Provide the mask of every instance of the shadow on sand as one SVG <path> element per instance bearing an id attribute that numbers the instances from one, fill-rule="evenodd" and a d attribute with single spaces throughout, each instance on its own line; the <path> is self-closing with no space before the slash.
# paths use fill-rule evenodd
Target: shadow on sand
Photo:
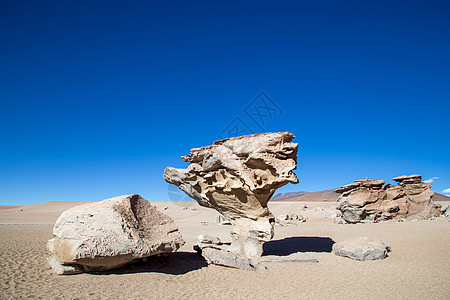
<path id="1" fill-rule="evenodd" d="M 98 275 L 109 275 L 113 274 L 117 275 L 124 274 L 140 273 L 155 272 L 176 275 L 185 274 L 190 272 L 207 266 L 207 263 L 202 256 L 192 252 L 175 252 L 170 254 L 148 257 L 146 261 L 140 260 L 120 268 L 104 271 L 92 271 L 87 273 Z"/>
<path id="2" fill-rule="evenodd" d="M 332 246 L 335 242 L 331 238 L 327 237 L 289 237 L 281 240 L 273 240 L 268 242 L 264 244 L 263 249 L 263 255 L 268 255 L 287 256 L 294 253 L 301 252 L 332 252 Z"/>

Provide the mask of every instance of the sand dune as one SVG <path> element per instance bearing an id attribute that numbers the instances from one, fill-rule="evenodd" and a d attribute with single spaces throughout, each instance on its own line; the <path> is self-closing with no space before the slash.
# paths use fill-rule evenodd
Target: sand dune
<path id="1" fill-rule="evenodd" d="M 199 206 L 196 202 L 152 202 L 161 210 L 172 217 L 178 225 L 186 243 L 178 252 L 165 257 L 153 258 L 141 263 L 105 273 L 58 276 L 53 274 L 46 262 L 46 241 L 51 238 L 52 225 L 28 225 L 24 224 L 53 222 L 63 210 L 81 203 L 75 202 L 54 202 L 21 207 L 0 208 L 0 223 L 14 223 L 23 225 L 0 225 L 0 287 L 0 299 L 40 298 L 49 299 L 197 299 L 209 298 L 228 299 L 346 299 L 367 298 L 374 299 L 389 298 L 412 299 L 446 299 L 450 293 L 448 255 L 448 246 L 450 242 L 450 224 L 442 221 L 391 222 L 378 224 L 336 225 L 329 219 L 324 219 L 325 212 L 336 204 L 324 202 L 306 203 L 309 207 L 307 211 L 302 210 L 305 203 L 274 202 L 269 205 L 274 214 L 291 213 L 306 214 L 309 218 L 307 222 L 294 226 L 276 227 L 274 239 L 264 246 L 266 259 L 301 258 L 316 257 L 319 263 L 267 263 L 268 271 L 252 272 L 206 265 L 205 261 L 191 249 L 199 233 L 217 235 L 225 242 L 230 241 L 229 233 L 230 227 L 218 225 L 213 221 L 217 212 Z M 391 244 L 393 250 L 387 259 L 381 261 L 361 262 L 333 255 L 330 251 L 333 243 L 358 235 L 382 238 Z"/>

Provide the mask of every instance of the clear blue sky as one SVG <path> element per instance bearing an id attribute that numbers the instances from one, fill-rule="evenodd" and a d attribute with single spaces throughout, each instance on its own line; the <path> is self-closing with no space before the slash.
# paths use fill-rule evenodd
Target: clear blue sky
<path id="1" fill-rule="evenodd" d="M 420 173 L 425 178 L 440 177 L 431 184 L 437 193 L 450 187 L 450 17 L 450 1 L 296 1 L 0 1 L 0 204 L 21 205 L 50 201 L 75 200 L 99 200 L 123 194 L 138 193 L 150 201 L 168 200 L 167 185 L 162 176 L 165 166 L 186 167 L 180 156 L 187 154 L 191 148 L 208 145 L 236 125 L 249 131 L 291 131 L 299 144 L 298 185 L 288 185 L 278 191 L 314 191 L 334 188 L 365 177 L 388 180 L 397 175 Z M 262 90 L 273 100 L 266 102 L 272 110 L 263 109 L 259 98 L 253 101 Z M 258 108 L 264 119 L 250 113 Z"/>

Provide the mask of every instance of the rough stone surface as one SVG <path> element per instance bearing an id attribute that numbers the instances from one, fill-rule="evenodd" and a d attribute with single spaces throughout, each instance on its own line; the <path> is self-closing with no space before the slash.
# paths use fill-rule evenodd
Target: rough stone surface
<path id="1" fill-rule="evenodd" d="M 387 255 L 390 250 L 390 246 L 384 241 L 379 239 L 374 238 L 362 237 L 356 237 L 351 239 L 333 244 L 332 250 L 335 255 L 351 258 L 351 259 L 363 261 L 372 260 L 384 259 Z"/>
<path id="2" fill-rule="evenodd" d="M 132 261 L 157 254 L 175 251 L 185 243 L 172 219 L 157 210 L 146 200 L 137 195 L 125 195 L 97 202 L 74 207 L 62 213 L 54 225 L 53 232 L 54 238 L 49 241 L 47 246 L 51 254 L 49 262 L 55 272 L 59 274 L 70 274 L 94 270 L 106 270 L 122 266 Z"/>
<path id="3" fill-rule="evenodd" d="M 357 180 L 334 191 L 342 195 L 337 199 L 340 202 L 337 208 L 342 214 L 342 219 L 348 223 L 371 222 L 377 222 L 387 220 L 401 220 L 426 219 L 440 215 L 440 205 L 431 200 L 434 194 L 429 183 L 423 182 L 420 175 L 411 175 L 407 176 L 400 176 L 393 179 L 398 185 L 387 184 L 382 180 Z"/>
<path id="4" fill-rule="evenodd" d="M 201 205 L 207 207 L 215 209 L 232 223 L 232 244 L 229 251 L 251 258 L 261 257 L 262 251 L 262 244 L 272 238 L 275 219 L 267 207 L 267 203 L 277 189 L 289 183 L 298 183 L 298 179 L 292 170 L 296 169 L 296 157 L 298 144 L 291 142 L 295 135 L 288 132 L 281 132 L 277 133 L 264 133 L 244 136 L 217 141 L 209 146 L 192 149 L 189 155 L 183 156 L 183 160 L 190 163 L 187 169 L 176 169 L 171 167 L 165 168 L 164 177 L 166 181 L 177 186 Z"/>
<path id="5" fill-rule="evenodd" d="M 245 270 L 254 271 L 260 269 L 266 269 L 265 266 L 258 262 L 258 260 L 253 260 L 230 251 L 221 245 L 219 238 L 211 236 L 198 235 L 199 243 L 194 245 L 194 250 L 195 250 L 204 257 L 208 264 L 212 264 Z"/>

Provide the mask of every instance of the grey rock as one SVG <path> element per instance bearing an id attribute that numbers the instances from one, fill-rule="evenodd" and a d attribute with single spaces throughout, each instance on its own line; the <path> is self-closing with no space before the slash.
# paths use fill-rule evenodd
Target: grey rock
<path id="1" fill-rule="evenodd" d="M 332 250 L 335 255 L 351 258 L 351 259 L 363 261 L 372 260 L 384 259 L 388 253 L 391 249 L 389 245 L 385 241 L 378 239 L 374 238 L 362 237 L 357 237 L 333 244 Z"/>

